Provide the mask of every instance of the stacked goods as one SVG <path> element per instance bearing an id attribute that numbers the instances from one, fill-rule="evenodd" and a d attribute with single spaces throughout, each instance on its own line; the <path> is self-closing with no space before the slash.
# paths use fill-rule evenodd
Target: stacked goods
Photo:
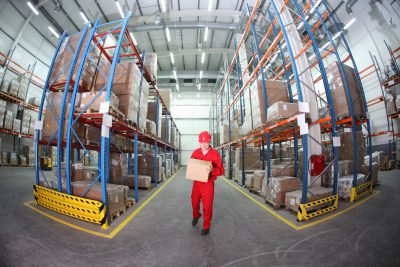
<path id="1" fill-rule="evenodd" d="M 29 125 L 29 129 L 28 133 L 31 135 L 34 135 L 35 131 L 35 124 L 36 120 L 31 116 L 30 124 Z"/>
<path id="2" fill-rule="evenodd" d="M 386 105 L 387 109 L 387 114 L 390 115 L 397 113 L 396 103 L 395 98 L 391 95 L 387 95 L 385 98 Z"/>
<path id="3" fill-rule="evenodd" d="M 98 92 L 85 92 L 81 94 L 81 96 L 80 105 L 75 105 L 78 107 L 74 110 L 81 112 L 80 111 L 86 110 L 90 112 L 98 112 L 100 109 L 100 107 L 103 102 L 107 102 L 106 99 L 106 93 L 108 92 L 103 91 L 99 93 L 99 94 L 95 99 L 95 97 Z M 119 100 L 117 96 L 112 92 L 111 91 L 109 104 L 111 108 L 117 109 L 119 104 Z"/>
<path id="4" fill-rule="evenodd" d="M 95 145 L 100 145 L 101 139 L 101 129 L 93 126 L 88 125 L 84 125 L 84 135 L 85 143 L 88 145 L 92 144 Z"/>
<path id="5" fill-rule="evenodd" d="M 90 167 L 84 166 L 82 162 L 71 163 L 71 182 L 82 181 L 93 181 L 94 179 L 97 175 L 97 170 Z M 63 180 L 63 184 L 65 184 L 66 170 L 66 163 L 62 161 L 61 168 L 61 176 Z"/>
<path id="6" fill-rule="evenodd" d="M 7 92 L 11 95 L 17 97 L 18 95 L 19 83 L 18 79 L 12 79 L 9 84 Z"/>
<path id="7" fill-rule="evenodd" d="M 246 174 L 245 186 L 248 188 L 253 188 L 254 184 L 254 173 L 250 174 Z"/>
<path id="8" fill-rule="evenodd" d="M 353 161 L 351 160 L 339 160 L 338 163 L 338 177 L 341 177 L 346 176 L 353 172 Z M 323 174 L 322 173 L 321 180 L 321 186 L 326 187 L 333 187 L 334 169 L 334 165 L 333 162 Z"/>
<path id="9" fill-rule="evenodd" d="M 44 118 L 43 119 L 42 140 L 49 141 L 53 136 L 53 141 L 57 141 L 58 135 L 53 133 L 58 132 L 59 126 L 59 118 L 61 110 L 62 104 L 62 99 L 63 93 L 59 92 L 53 92 L 48 95 L 48 102 L 46 106 L 43 114 Z M 74 130 L 80 139 L 84 139 L 84 126 L 81 122 L 76 122 L 73 127 Z M 67 134 L 67 128 L 70 105 L 68 104 L 65 109 L 63 131 L 62 138 L 65 139 Z M 66 103 L 70 103 L 71 93 L 68 93 L 67 99 Z M 76 103 L 78 106 L 80 102 L 80 97 L 77 96 Z M 73 133 L 72 138 L 73 142 L 77 141 Z"/>
<path id="10" fill-rule="evenodd" d="M 233 174 L 233 180 L 237 182 L 238 182 L 239 185 L 243 186 L 244 184 L 242 182 L 242 170 L 237 169 L 234 165 Z M 254 175 L 254 170 L 249 170 L 245 171 L 245 183 L 247 179 L 247 177 Z"/>
<path id="11" fill-rule="evenodd" d="M 172 96 L 172 92 L 171 89 L 160 89 L 159 91 L 159 95 L 163 101 L 168 111 L 169 110 L 170 112 L 170 105 Z"/>
<path id="12" fill-rule="evenodd" d="M 4 128 L 4 122 L 6 110 L 5 107 L 1 106 L 0 107 L 0 129 L 3 128 Z"/>
<path id="13" fill-rule="evenodd" d="M 27 157 L 28 163 L 27 161 L 28 166 L 35 166 L 35 153 L 34 146 L 23 146 L 22 150 L 24 155 Z"/>
<path id="14" fill-rule="evenodd" d="M 5 112 L 3 127 L 6 129 L 11 130 L 13 129 L 13 122 L 14 118 L 13 117 L 13 113 L 11 111 L 7 110 Z"/>
<path id="15" fill-rule="evenodd" d="M 28 99 L 28 104 L 36 106 L 39 106 L 40 104 L 41 99 L 38 97 L 32 97 Z"/>
<path id="16" fill-rule="evenodd" d="M 10 81 L 8 80 L 3 80 L 3 84 L 1 88 L 1 91 L 4 92 L 8 92 L 8 89 L 10 85 Z"/>
<path id="17" fill-rule="evenodd" d="M 50 81 L 55 84 L 57 89 L 64 89 L 64 84 L 68 78 L 70 64 L 75 53 L 78 47 L 82 32 L 74 35 L 66 37 L 63 42 L 61 46 L 58 54 L 54 63 L 53 69 L 50 75 Z M 84 66 L 79 83 L 81 90 L 85 91 L 89 91 L 91 87 L 93 82 L 93 78 L 96 72 L 96 68 L 90 61 L 96 62 L 100 68 L 104 65 L 104 61 L 100 59 L 100 51 L 97 47 L 93 45 L 95 47 L 91 49 L 85 61 Z M 74 83 L 76 80 L 81 59 L 82 59 L 84 50 L 83 48 L 87 42 L 89 37 L 88 33 L 80 49 L 77 63 L 74 68 L 69 89 L 69 91 L 72 91 Z M 88 59 L 89 56 L 91 60 Z"/>
<path id="18" fill-rule="evenodd" d="M 372 180 L 374 185 L 378 184 L 379 183 L 378 178 L 379 168 L 377 163 L 375 162 L 373 162 L 372 165 L 371 175 L 369 177 L 370 180 Z M 367 178 L 367 176 L 369 173 L 369 169 L 368 165 L 363 165 L 360 171 L 360 173 L 364 174 Z"/>
<path id="19" fill-rule="evenodd" d="M 120 180 L 123 175 L 127 175 L 128 173 L 128 162 L 127 158 L 125 154 L 117 153 L 110 153 L 110 180 L 112 183 L 116 180 Z"/>
<path id="20" fill-rule="evenodd" d="M 148 102 L 148 108 L 147 119 L 156 123 L 156 121 L 158 126 L 157 135 L 159 137 L 161 137 L 162 128 L 161 124 L 162 125 L 161 121 L 162 119 L 162 106 L 159 100 L 158 107 L 158 115 L 157 112 L 157 103 L 155 102 Z"/>
<path id="21" fill-rule="evenodd" d="M 291 192 L 287 192 L 285 198 L 285 204 L 286 208 L 295 212 L 298 212 L 298 208 L 300 203 L 301 203 L 302 197 L 302 190 L 299 190 Z M 312 188 L 308 188 L 307 197 L 307 203 L 315 201 L 324 198 L 328 197 L 332 195 L 332 189 L 328 188 L 318 187 L 314 187 Z M 322 204 L 321 206 L 326 204 Z"/>
<path id="22" fill-rule="evenodd" d="M 238 169 L 241 170 L 244 168 L 244 170 L 255 169 L 259 169 L 260 161 L 260 154 L 258 149 L 248 147 L 244 149 L 244 165 L 242 165 L 242 148 L 237 148 L 235 152 L 235 164 Z"/>
<path id="23" fill-rule="evenodd" d="M 252 189 L 257 192 L 261 191 L 265 175 L 266 171 L 264 170 L 256 170 L 254 171 L 253 182 L 253 187 Z"/>
<path id="24" fill-rule="evenodd" d="M 13 125 L 12 130 L 15 132 L 20 132 L 21 130 L 21 120 L 14 118 L 13 121 Z"/>
<path id="25" fill-rule="evenodd" d="M 341 145 L 339 148 L 339 160 L 354 160 L 354 150 L 353 152 L 354 147 L 353 134 L 352 132 L 344 132 L 339 134 L 340 138 Z M 364 137 L 362 131 L 357 131 L 356 133 L 357 149 L 357 168 L 361 168 L 362 165 L 364 161 L 364 157 L 366 153 L 366 146 Z"/>
<path id="26" fill-rule="evenodd" d="M 258 80 L 254 82 L 250 90 L 251 105 L 252 113 L 252 118 L 253 128 L 256 128 L 260 126 L 265 124 L 267 120 L 264 98 L 263 86 L 262 85 L 262 80 Z M 265 80 L 266 95 L 268 103 L 268 107 L 270 107 L 275 103 L 280 101 L 285 102 L 289 102 L 287 83 L 286 82 L 269 80 Z M 268 109 L 268 113 L 270 112 Z"/>
<path id="27" fill-rule="evenodd" d="M 141 175 L 150 176 L 154 182 L 154 163 L 155 159 L 153 154 L 148 153 L 138 154 L 138 173 Z M 156 162 L 157 166 L 157 178 L 156 176 L 157 181 L 161 181 L 162 179 L 162 159 L 158 154 Z"/>
<path id="28" fill-rule="evenodd" d="M 171 159 L 168 159 L 167 157 L 166 162 L 166 176 L 169 177 L 172 175 L 171 164 L 172 164 Z"/>
<path id="29" fill-rule="evenodd" d="M 147 133 L 154 136 L 156 135 L 156 126 L 155 122 L 147 119 L 146 122 L 146 133 Z"/>
<path id="30" fill-rule="evenodd" d="M 18 166 L 19 164 L 19 162 L 18 157 L 16 153 L 11 153 L 10 158 L 10 165 L 14 166 Z"/>
<path id="31" fill-rule="evenodd" d="M 155 53 L 147 53 L 145 54 L 144 65 L 148 71 L 153 80 L 157 80 L 157 71 L 158 67 L 157 62 L 157 54 Z"/>
<path id="32" fill-rule="evenodd" d="M 377 163 L 379 168 L 383 165 L 385 153 L 382 151 L 375 151 L 377 152 L 373 152 L 371 156 L 372 163 Z M 366 155 L 364 158 L 364 165 L 369 165 L 369 155 Z"/>
<path id="33" fill-rule="evenodd" d="M 135 188 L 135 176 L 133 175 L 123 175 L 119 181 L 114 181 L 115 184 L 119 184 L 133 188 L 134 186 Z M 149 188 L 151 185 L 151 178 L 150 176 L 142 175 L 138 175 L 138 187 L 141 188 Z"/>
<path id="34" fill-rule="evenodd" d="M 161 141 L 166 142 L 168 145 L 170 142 L 170 133 L 171 131 L 170 126 L 170 122 L 169 120 L 165 120 L 165 118 L 162 118 L 161 127 Z"/>
<path id="35" fill-rule="evenodd" d="M 353 186 L 353 182 L 354 176 L 352 173 L 351 175 L 343 176 L 344 177 L 339 177 L 338 182 L 338 193 L 340 197 L 345 198 L 349 198 L 350 196 L 351 189 Z M 358 185 L 362 184 L 365 180 L 365 175 L 361 173 L 358 173 L 357 176 L 357 185 Z"/>
<path id="36" fill-rule="evenodd" d="M 27 92 L 28 86 L 28 80 L 30 80 L 26 77 L 21 75 L 21 76 L 18 77 L 19 84 L 18 89 L 17 98 L 24 100 L 26 99 Z"/>
<path id="37" fill-rule="evenodd" d="M 217 147 L 219 143 L 219 142 L 218 138 L 219 134 L 214 132 L 212 135 L 212 147 Z"/>
<path id="38" fill-rule="evenodd" d="M 220 138 L 221 144 L 225 144 L 229 142 L 229 127 L 228 122 L 224 122 L 224 123 L 221 127 Z M 235 120 L 230 123 L 231 135 L 231 141 L 237 140 L 240 136 L 240 129 Z"/>
<path id="39" fill-rule="evenodd" d="M 8 165 L 9 163 L 9 152 L 4 152 L 4 150 L 1 154 L 2 158 L 1 156 L 1 164 L 4 165 Z"/>
<path id="40" fill-rule="evenodd" d="M 128 199 L 127 198 L 127 193 L 129 189 L 128 187 L 122 185 L 108 184 L 106 186 L 107 193 L 108 209 L 109 214 L 112 215 L 116 212 L 125 208 L 125 203 Z M 96 200 L 102 202 L 102 191 L 100 182 L 96 182 L 89 190 L 84 197 L 88 199 Z M 79 196 L 79 197 L 83 196 L 90 186 L 90 182 L 82 181 L 72 182 L 72 187 L 73 195 Z"/>
<path id="41" fill-rule="evenodd" d="M 271 177 L 280 176 L 294 176 L 294 165 L 293 163 L 290 163 L 286 164 L 279 164 L 271 165 Z"/>
<path id="42" fill-rule="evenodd" d="M 353 107 L 354 113 L 356 117 L 363 117 L 365 114 L 364 105 L 363 107 L 361 92 L 361 88 L 359 88 L 355 74 L 354 69 L 348 66 L 343 65 L 344 78 L 340 71 L 339 66 L 336 61 L 327 68 L 328 78 L 330 85 L 335 115 L 338 118 L 351 115 L 349 107 L 350 103 Z M 349 89 L 350 97 L 348 98 L 346 93 L 344 80 L 347 80 Z"/>
<path id="43" fill-rule="evenodd" d="M 23 167 L 28 166 L 27 161 L 27 160 L 26 156 L 22 155 L 19 156 L 20 160 L 20 166 L 25 166 Z"/>
<path id="44" fill-rule="evenodd" d="M 29 129 L 31 121 L 31 115 L 28 113 L 26 109 L 21 109 L 17 111 L 17 117 L 20 121 L 21 119 L 21 132 L 25 134 L 29 134 Z"/>
<path id="45" fill-rule="evenodd" d="M 268 122 L 272 123 L 285 119 L 289 118 L 295 115 L 299 112 L 298 104 L 296 103 L 291 103 L 283 102 L 279 101 L 270 106 L 268 110 L 267 119 Z"/>
<path id="46" fill-rule="evenodd" d="M 269 178 L 269 183 L 266 184 L 266 201 L 272 205 L 273 205 L 275 209 L 279 209 L 281 206 L 285 205 L 285 193 L 300 189 L 300 183 L 298 178 L 289 176 L 278 176 Z"/>

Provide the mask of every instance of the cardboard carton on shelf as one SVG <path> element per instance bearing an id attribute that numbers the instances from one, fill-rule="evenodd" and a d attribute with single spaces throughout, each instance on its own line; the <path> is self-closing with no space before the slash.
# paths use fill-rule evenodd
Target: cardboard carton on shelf
<path id="1" fill-rule="evenodd" d="M 291 192 L 287 192 L 285 198 L 285 203 L 286 209 L 289 209 L 295 212 L 299 211 L 298 210 L 299 204 L 301 203 L 302 199 L 302 190 L 298 190 Z M 311 187 L 313 188 L 308 188 L 307 197 L 307 203 L 320 199 L 328 197 L 332 195 L 332 189 L 330 188 L 316 187 Z M 324 204 L 319 207 L 323 207 L 326 205 Z"/>
<path id="2" fill-rule="evenodd" d="M 13 123 L 12 131 L 13 130 L 15 132 L 20 132 L 21 130 L 21 120 L 17 119 L 14 118 Z"/>
<path id="3" fill-rule="evenodd" d="M 295 177 L 285 176 L 280 176 L 276 177 L 271 177 L 269 178 L 269 182 L 266 187 L 266 200 L 277 209 L 284 205 L 285 203 L 285 197 L 287 192 L 290 192 L 296 190 L 300 188 L 300 183 L 299 179 Z"/>
<path id="4" fill-rule="evenodd" d="M 165 105 L 169 112 L 170 110 L 170 105 L 172 97 L 172 93 L 171 89 L 160 89 L 159 92 L 160 97 L 161 97 L 164 102 Z"/>
<path id="5" fill-rule="evenodd" d="M 203 182 L 207 182 L 209 177 L 209 171 L 212 164 L 210 161 L 207 161 L 195 159 L 190 158 L 187 163 L 187 167 L 185 179 Z"/>
<path id="6" fill-rule="evenodd" d="M 267 121 L 270 123 L 274 123 L 279 121 L 285 119 L 289 118 L 295 115 L 299 112 L 298 104 L 297 103 L 293 103 L 283 102 L 280 101 L 275 103 L 269 107 L 267 117 Z"/>

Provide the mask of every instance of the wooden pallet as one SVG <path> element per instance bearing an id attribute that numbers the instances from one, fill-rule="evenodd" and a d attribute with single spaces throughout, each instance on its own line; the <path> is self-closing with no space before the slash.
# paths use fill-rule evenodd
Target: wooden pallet
<path id="1" fill-rule="evenodd" d="M 125 203 L 124 207 L 113 212 L 110 216 L 111 221 L 113 221 L 119 217 L 123 214 L 127 212 L 127 209 L 135 205 L 135 200 L 133 199 L 128 199 Z"/>
<path id="2" fill-rule="evenodd" d="M 285 204 L 280 204 L 274 203 L 270 200 L 266 198 L 265 199 L 265 203 L 271 205 L 275 210 L 279 210 L 280 209 L 285 208 Z"/>
<path id="3" fill-rule="evenodd" d="M 117 108 L 110 106 L 109 110 L 109 114 L 119 119 L 125 120 L 126 119 L 126 115 L 121 111 Z M 85 112 L 85 113 L 90 114 L 95 114 L 99 113 L 99 109 L 95 108 L 88 108 Z M 83 108 L 75 108 L 75 112 L 77 112 L 79 113 L 83 111 Z"/>
<path id="4" fill-rule="evenodd" d="M 259 195 L 259 191 L 258 191 L 253 188 L 249 188 L 251 187 L 248 188 L 249 192 L 254 194 Z"/>
<path id="5" fill-rule="evenodd" d="M 147 187 L 137 187 L 141 190 L 145 190 L 149 191 L 154 188 L 154 185 L 153 184 L 149 184 L 151 185 Z"/>

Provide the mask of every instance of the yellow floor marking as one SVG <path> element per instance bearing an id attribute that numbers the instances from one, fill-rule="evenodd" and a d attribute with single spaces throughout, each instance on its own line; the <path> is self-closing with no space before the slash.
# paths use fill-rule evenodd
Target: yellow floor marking
<path id="1" fill-rule="evenodd" d="M 280 215 L 271 208 L 260 202 L 244 191 L 243 192 L 242 188 L 236 185 L 225 177 L 222 177 L 225 182 L 226 182 L 253 202 L 286 224 L 292 228 L 296 230 L 300 230 L 313 226 L 331 219 L 340 215 L 362 204 L 368 200 L 372 197 L 381 192 L 373 190 L 372 194 L 365 198 L 359 201 L 347 208 L 343 210 L 337 212 L 333 214 L 322 218 L 318 220 L 315 220 L 309 223 L 307 223 L 301 226 L 298 226 Z"/>
<path id="2" fill-rule="evenodd" d="M 162 185 L 144 202 L 131 214 L 114 229 L 111 233 L 107 234 L 100 232 L 95 231 L 67 222 L 63 220 L 38 209 L 32 205 L 36 202 L 34 201 L 25 202 L 24 205 L 41 214 L 53 220 L 70 227 L 80 231 L 106 238 L 112 239 L 136 216 L 137 216 L 140 211 L 164 188 L 167 184 L 171 182 L 182 169 L 181 167 L 175 174 Z"/>

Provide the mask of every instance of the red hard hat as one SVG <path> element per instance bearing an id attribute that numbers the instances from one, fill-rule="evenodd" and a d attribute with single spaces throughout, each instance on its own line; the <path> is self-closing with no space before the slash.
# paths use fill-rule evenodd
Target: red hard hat
<path id="1" fill-rule="evenodd" d="M 208 131 L 204 131 L 199 134 L 198 142 L 201 143 L 206 143 L 211 141 L 211 137 Z"/>

